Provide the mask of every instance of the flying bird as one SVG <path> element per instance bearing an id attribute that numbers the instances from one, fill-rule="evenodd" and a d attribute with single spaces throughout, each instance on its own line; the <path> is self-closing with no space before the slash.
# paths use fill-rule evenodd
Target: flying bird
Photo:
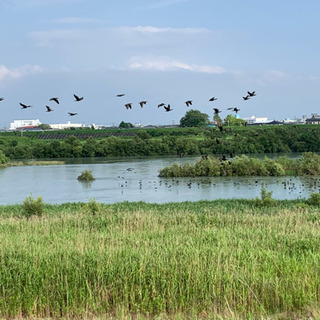
<path id="1" fill-rule="evenodd" d="M 218 99 L 215 97 L 213 97 L 208 100 L 210 101 L 214 101 Z"/>
<path id="2" fill-rule="evenodd" d="M 3 101 L 5 99 L 2 97 L 0 97 L 0 101 Z"/>
<path id="3" fill-rule="evenodd" d="M 116 97 L 121 97 L 125 95 L 126 94 L 117 94 Z"/>
<path id="4" fill-rule="evenodd" d="M 166 105 L 164 104 L 166 103 L 160 103 L 159 105 L 158 103 L 158 108 Z"/>
<path id="5" fill-rule="evenodd" d="M 82 100 L 83 100 L 84 97 L 78 97 L 78 96 L 74 94 L 75 101 L 78 102 Z"/>
<path id="6" fill-rule="evenodd" d="M 74 116 L 78 114 L 76 113 L 69 112 L 67 113 L 71 116 Z"/>
<path id="7" fill-rule="evenodd" d="M 250 98 L 250 96 L 248 95 L 244 97 L 242 97 L 244 101 L 245 100 L 249 100 Z"/>
<path id="8" fill-rule="evenodd" d="M 60 98 L 54 97 L 52 98 L 50 98 L 49 101 L 54 101 L 58 104 L 59 104 L 59 100 L 58 99 Z"/>
<path id="9" fill-rule="evenodd" d="M 185 103 L 187 106 L 188 108 L 191 104 L 192 106 L 192 100 L 189 100 L 185 101 Z"/>
<path id="10" fill-rule="evenodd" d="M 51 112 L 55 110 L 51 109 L 51 107 L 47 106 L 46 106 L 47 110 L 46 112 Z"/>
<path id="11" fill-rule="evenodd" d="M 213 109 L 216 115 L 217 114 L 221 112 L 222 111 L 217 108 L 213 108 Z"/>
<path id="12" fill-rule="evenodd" d="M 132 109 L 132 103 L 128 103 L 126 104 L 125 105 L 126 109 Z"/>
<path id="13" fill-rule="evenodd" d="M 18 103 L 20 104 L 21 107 L 22 105 L 22 109 L 25 109 L 31 107 L 31 105 L 26 105 L 22 103 Z"/>
<path id="14" fill-rule="evenodd" d="M 164 106 L 164 107 L 167 113 L 168 112 L 174 110 L 172 109 L 171 108 L 170 104 L 167 105 L 169 106 Z"/>
<path id="15" fill-rule="evenodd" d="M 230 107 L 232 108 L 228 108 L 227 110 L 231 110 L 236 112 L 236 113 L 241 110 L 236 107 Z"/>
<path id="16" fill-rule="evenodd" d="M 140 101 L 139 103 L 141 108 L 143 108 L 143 106 L 148 102 L 146 101 Z"/>
<path id="17" fill-rule="evenodd" d="M 251 91 L 247 91 L 248 95 L 251 97 L 256 96 L 256 95 L 255 91 L 249 92 Z"/>

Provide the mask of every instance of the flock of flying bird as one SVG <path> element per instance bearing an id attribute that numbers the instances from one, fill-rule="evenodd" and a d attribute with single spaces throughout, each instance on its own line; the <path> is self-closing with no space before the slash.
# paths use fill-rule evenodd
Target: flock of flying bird
<path id="1" fill-rule="evenodd" d="M 31 107 L 33 106 L 31 105 L 27 105 L 23 103 L 20 102 L 21 109 L 27 109 Z M 59 97 L 52 97 L 54 98 L 50 98 L 49 101 L 53 101 L 57 104 L 61 103 L 59 101 Z M 84 99 L 84 97 L 80 97 L 75 94 L 74 94 L 75 102 L 78 102 Z M 50 112 L 54 111 L 50 106 L 46 105 L 46 112 Z M 74 112 L 69 112 L 67 113 L 71 116 L 74 116 L 78 114 Z M 5 99 L 2 97 L 0 97 L 0 101 L 2 101 Z"/>
<path id="2" fill-rule="evenodd" d="M 159 105 L 158 103 L 158 108 L 163 107 L 167 113 L 173 110 L 170 105 L 171 104 L 160 103 Z M 247 95 L 242 97 L 245 101 L 249 100 L 252 97 L 256 96 L 256 95 L 255 91 L 249 92 L 251 91 L 247 91 Z M 81 101 L 85 98 L 84 97 L 80 97 L 75 94 L 73 94 L 75 100 L 73 101 L 77 102 Z M 58 97 L 54 97 L 49 99 L 49 101 L 53 101 L 57 104 L 60 104 L 59 99 Z M 21 109 L 26 109 L 32 107 L 31 105 L 27 105 L 20 102 Z M 237 113 L 241 110 L 240 109 L 236 107 L 230 107 L 232 108 L 227 108 L 227 110 L 231 110 Z M 143 100 L 139 102 L 140 107 L 142 108 L 147 104 L 147 100 Z M 221 112 L 223 112 L 221 110 L 217 108 L 213 108 L 215 115 L 217 115 Z M 125 106 L 126 109 L 132 109 L 132 103 L 126 103 Z M 185 101 L 186 106 L 188 107 L 192 105 L 192 100 L 189 100 Z M 46 105 L 46 112 L 50 112 L 54 111 L 50 106 Z M 78 114 L 75 112 L 68 112 L 69 116 L 74 116 Z M 117 94 L 116 97 L 120 98 L 126 95 L 122 92 L 121 94 Z M 208 100 L 211 102 L 215 101 L 218 99 L 215 97 L 213 97 Z M 0 101 L 4 100 L 4 98 L 0 96 Z"/>
<path id="3" fill-rule="evenodd" d="M 164 107 L 165 111 L 168 112 L 173 110 L 170 105 L 171 104 L 160 103 L 157 108 Z M 256 95 L 255 91 L 249 92 L 251 91 L 247 91 L 247 95 L 242 97 L 245 101 L 250 99 L 252 97 L 256 96 Z M 236 107 L 232 107 L 227 109 L 227 110 L 231 110 L 237 113 L 241 110 L 240 109 Z M 147 101 L 143 100 L 138 103 L 142 109 L 147 102 Z M 184 102 L 188 108 L 191 104 L 192 106 L 192 100 L 188 100 Z M 132 109 L 132 103 L 126 103 L 125 106 L 126 109 Z M 213 109 L 215 112 L 216 115 L 222 111 L 217 108 L 213 108 Z M 209 99 L 210 103 L 218 99 L 215 97 L 213 97 Z M 123 93 L 121 94 L 117 94 L 116 97 L 122 97 L 126 95 Z"/>

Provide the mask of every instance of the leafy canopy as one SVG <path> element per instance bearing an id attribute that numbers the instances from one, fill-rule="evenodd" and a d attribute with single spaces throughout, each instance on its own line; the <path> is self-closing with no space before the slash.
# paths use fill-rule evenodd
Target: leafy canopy
<path id="1" fill-rule="evenodd" d="M 195 110 L 191 109 L 192 110 L 187 111 L 185 115 L 185 116 L 180 119 L 180 126 L 183 127 L 199 127 L 206 126 L 208 123 L 209 125 L 209 117 L 207 114 L 203 113 L 202 114 L 199 110 Z"/>

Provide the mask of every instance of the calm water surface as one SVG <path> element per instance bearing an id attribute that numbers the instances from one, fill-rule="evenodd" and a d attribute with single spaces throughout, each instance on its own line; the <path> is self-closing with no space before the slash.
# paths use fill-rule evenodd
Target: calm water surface
<path id="1" fill-rule="evenodd" d="M 69 161 L 64 165 L 10 167 L 0 170 L 0 184 L 1 188 L 0 199 L 0 205 L 22 203 L 24 199 L 32 194 L 33 197 L 41 196 L 45 203 L 86 202 L 92 199 L 104 203 L 113 203 L 125 201 L 142 201 L 156 203 L 223 199 L 232 198 L 254 198 L 260 195 L 261 187 L 265 186 L 268 191 L 273 191 L 273 198 L 280 199 L 287 199 L 306 198 L 313 192 L 320 192 L 320 177 L 225 177 L 203 178 L 158 178 L 159 170 L 174 163 L 195 162 L 199 157 L 192 158 L 156 158 L 119 160 L 95 159 L 80 159 Z M 84 169 L 91 170 L 96 180 L 88 183 L 79 182 L 77 178 Z"/>

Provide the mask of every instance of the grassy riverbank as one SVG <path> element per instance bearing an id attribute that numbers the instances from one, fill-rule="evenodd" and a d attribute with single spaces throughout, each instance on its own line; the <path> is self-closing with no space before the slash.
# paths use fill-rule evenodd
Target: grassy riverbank
<path id="1" fill-rule="evenodd" d="M 320 316 L 320 214 L 319 206 L 313 206 L 301 201 L 276 201 L 264 205 L 254 200 L 222 200 L 211 202 L 179 203 L 158 205 L 142 203 L 125 203 L 110 205 L 102 205 L 93 201 L 87 204 L 45 205 L 43 215 L 39 217 L 34 216 L 28 219 L 23 216 L 23 209 L 20 205 L 0 207 L 0 317 L 104 317 L 146 319 L 157 317 L 157 319 L 218 319 L 299 319 Z"/>

